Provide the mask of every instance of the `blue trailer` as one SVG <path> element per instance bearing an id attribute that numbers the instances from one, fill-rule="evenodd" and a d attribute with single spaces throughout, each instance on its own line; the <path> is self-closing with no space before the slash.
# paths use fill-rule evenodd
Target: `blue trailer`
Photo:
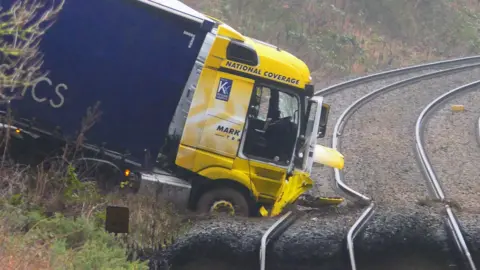
<path id="1" fill-rule="evenodd" d="M 73 139 L 77 136 L 88 108 L 99 102 L 100 119 L 86 134 L 86 146 L 98 150 L 102 146 L 109 155 L 120 157 L 127 153 L 126 161 L 144 168 L 153 165 L 168 134 L 169 127 L 174 116 L 178 104 L 184 90 L 197 74 L 195 64 L 206 37 L 215 25 L 213 21 L 178 1 L 170 0 L 67 0 L 55 23 L 44 36 L 39 49 L 45 54 L 43 69 L 49 72 L 48 76 L 40 79 L 26 91 L 22 99 L 13 101 L 12 108 L 17 124 L 29 127 L 37 132 Z M 5 11 L 15 0 L 0 0 L 1 5 Z"/>

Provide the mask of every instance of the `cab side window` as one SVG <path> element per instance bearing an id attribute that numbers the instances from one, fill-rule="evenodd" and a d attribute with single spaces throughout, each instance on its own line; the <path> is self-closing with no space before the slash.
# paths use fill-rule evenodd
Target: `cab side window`
<path id="1" fill-rule="evenodd" d="M 260 94 L 259 103 L 259 107 L 257 119 L 265 121 L 267 119 L 269 107 L 270 97 L 270 89 L 265 87 L 257 87 L 258 94 Z"/>
<path id="2" fill-rule="evenodd" d="M 264 85 L 257 85 L 252 96 L 248 120 L 248 127 L 243 152 L 247 157 L 256 158 L 263 160 L 279 162 L 284 165 L 288 165 L 294 146 L 298 129 L 300 104 L 298 96 Z"/>

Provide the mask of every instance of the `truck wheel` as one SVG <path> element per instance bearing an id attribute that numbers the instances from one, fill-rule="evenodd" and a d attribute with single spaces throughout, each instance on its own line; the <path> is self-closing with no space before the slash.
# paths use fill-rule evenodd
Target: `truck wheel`
<path id="1" fill-rule="evenodd" d="M 215 214 L 220 213 L 225 213 L 230 215 L 245 216 L 249 216 L 249 205 L 245 197 L 239 192 L 231 188 L 219 188 L 205 192 L 200 198 L 197 204 L 197 208 L 198 212 L 203 213 L 211 213 Z"/>

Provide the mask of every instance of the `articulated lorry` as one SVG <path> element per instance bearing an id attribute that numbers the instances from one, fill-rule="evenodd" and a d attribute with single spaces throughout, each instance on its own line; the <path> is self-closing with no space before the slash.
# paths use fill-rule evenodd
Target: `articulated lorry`
<path id="1" fill-rule="evenodd" d="M 280 48 L 245 36 L 226 24 L 196 11 L 179 1 L 166 0 L 67 0 L 54 25 L 45 33 L 39 48 L 45 54 L 43 69 L 50 72 L 21 94 L 24 98 L 11 102 L 14 127 L 25 151 L 63 145 L 85 131 L 80 128 L 88 108 L 97 108 L 101 115 L 85 133 L 80 159 L 102 164 L 119 172 L 115 177 L 118 183 L 128 181 L 136 192 L 155 191 L 192 210 L 201 212 L 224 211 L 239 215 L 277 216 L 287 205 L 292 204 L 314 184 L 310 176 L 313 162 L 319 162 L 331 167 L 343 168 L 343 156 L 335 150 L 315 144 L 317 139 L 325 135 L 329 105 L 324 103 L 322 97 L 315 96 L 309 70 L 304 62 Z M 320 197 L 319 199 L 335 205 L 344 199 L 337 197 Z M 14 0 L 1 0 L 5 9 Z"/>

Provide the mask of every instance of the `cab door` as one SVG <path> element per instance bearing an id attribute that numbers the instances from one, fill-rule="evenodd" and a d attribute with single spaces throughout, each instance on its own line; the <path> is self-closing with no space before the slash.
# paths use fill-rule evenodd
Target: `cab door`
<path id="1" fill-rule="evenodd" d="M 234 159 L 236 158 L 244 128 L 249 103 L 253 87 L 253 80 L 227 73 L 217 72 L 214 91 L 211 92 L 205 103 L 208 104 L 203 116 L 205 120 L 198 147 L 200 149 Z"/>
<path id="2" fill-rule="evenodd" d="M 315 148 L 317 141 L 318 134 L 322 112 L 323 97 L 313 96 L 309 101 L 307 109 L 308 115 L 306 131 L 305 136 L 307 136 L 306 141 L 306 146 L 304 152 L 304 160 L 303 167 L 304 171 L 310 174 L 311 172 L 314 160 L 313 161 L 314 156 Z M 324 113 L 329 113 L 325 108 Z M 323 130 L 323 137 L 325 134 Z M 326 123 L 321 123 L 324 124 L 326 127 Z"/>
<path id="3" fill-rule="evenodd" d="M 177 165 L 196 172 L 208 167 L 215 166 L 219 166 L 227 168 L 231 168 L 234 160 L 236 158 L 245 123 L 246 116 L 254 81 L 247 78 L 206 68 L 202 72 L 199 82 L 196 88 L 184 127 L 176 161 Z"/>
<path id="4" fill-rule="evenodd" d="M 278 191 L 286 177 L 288 168 L 294 149 L 299 130 L 300 99 L 298 95 L 283 90 L 266 84 L 257 82 L 254 89 L 247 118 L 246 130 L 239 157 L 248 161 L 250 178 L 251 178 L 261 198 L 271 202 L 275 200 Z"/>
<path id="5" fill-rule="evenodd" d="M 305 135 L 306 137 L 304 153 L 303 171 L 295 171 L 292 176 L 284 180 L 277 194 L 275 202 L 270 213 L 271 216 L 279 215 L 285 206 L 294 202 L 302 194 L 313 186 L 313 182 L 310 175 L 314 161 L 336 168 L 343 168 L 343 156 L 333 149 L 317 145 L 317 138 L 321 138 L 325 136 L 329 110 L 329 106 L 323 103 L 323 97 L 315 97 L 310 98 L 307 109 L 307 125 Z M 318 198 L 327 204 L 331 204 L 335 205 L 342 202 L 343 198 L 333 197 L 323 197 Z"/>

